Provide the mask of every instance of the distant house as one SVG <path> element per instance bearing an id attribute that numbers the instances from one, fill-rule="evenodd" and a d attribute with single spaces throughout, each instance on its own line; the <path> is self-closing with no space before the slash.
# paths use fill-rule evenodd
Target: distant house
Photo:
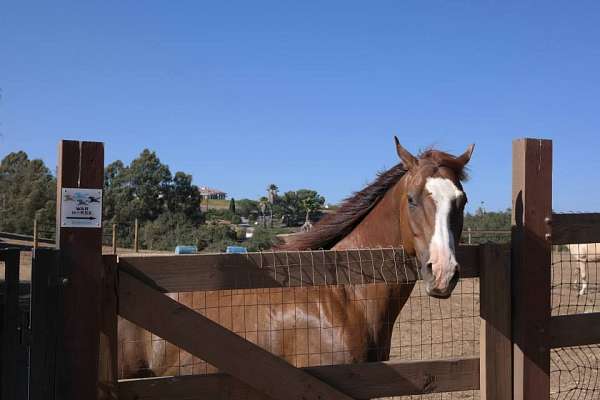
<path id="1" fill-rule="evenodd" d="M 215 199 L 224 200 L 226 197 L 226 192 L 221 191 L 217 189 L 210 188 L 205 186 L 203 186 L 199 188 L 200 194 L 203 199 Z"/>

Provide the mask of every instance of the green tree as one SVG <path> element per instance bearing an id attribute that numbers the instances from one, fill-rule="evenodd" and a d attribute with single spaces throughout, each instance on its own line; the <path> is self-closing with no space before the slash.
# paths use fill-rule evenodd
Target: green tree
<path id="1" fill-rule="evenodd" d="M 134 216 L 142 221 L 155 220 L 165 209 L 165 204 L 168 199 L 172 177 L 168 167 L 161 163 L 156 153 L 145 148 L 138 158 L 134 159 L 131 163 L 129 169 L 129 183 L 133 190 L 133 197 L 132 201 L 134 209 Z"/>
<path id="2" fill-rule="evenodd" d="M 169 212 L 174 213 L 181 213 L 187 217 L 194 225 L 201 221 L 202 215 L 200 208 L 200 204 L 201 198 L 199 190 L 197 186 L 192 184 L 192 176 L 179 171 L 174 175 L 167 198 L 167 207 Z"/>
<path id="3" fill-rule="evenodd" d="M 177 245 L 196 245 L 198 236 L 195 227 L 184 213 L 163 213 L 157 219 L 145 223 L 140 230 L 141 245 L 148 249 L 173 251 Z"/>
<path id="4" fill-rule="evenodd" d="M 232 214 L 236 214 L 236 206 L 235 199 L 233 198 L 231 198 L 229 205 L 229 210 Z"/>
<path id="5" fill-rule="evenodd" d="M 296 191 L 291 191 L 285 192 L 278 203 L 287 226 L 296 226 L 306 221 L 311 215 L 313 218 L 320 217 L 320 211 L 326 199 L 315 191 L 307 189 L 301 189 Z"/>
<path id="6" fill-rule="evenodd" d="M 258 208 L 258 202 L 253 200 L 247 199 L 241 199 L 236 201 L 236 213 L 242 217 L 249 218 L 253 215 L 257 215 L 259 211 Z"/>
<path id="7" fill-rule="evenodd" d="M 224 252 L 228 245 L 237 245 L 237 233 L 231 226 L 222 224 L 208 223 L 200 226 L 197 230 L 197 245 L 198 249 L 207 252 Z"/>
<path id="8" fill-rule="evenodd" d="M 44 165 L 43 161 L 38 159 L 30 160 L 24 151 L 9 153 L 0 163 L 0 230 L 19 233 L 31 234 L 33 230 L 33 222 L 36 217 L 41 227 L 49 229 L 55 225 L 56 205 L 56 183 L 49 169 Z"/>
<path id="9" fill-rule="evenodd" d="M 244 244 L 248 249 L 250 251 L 261 251 L 270 249 L 276 242 L 276 233 L 272 230 L 258 227 L 260 228 L 255 228 L 251 239 L 247 240 Z"/>

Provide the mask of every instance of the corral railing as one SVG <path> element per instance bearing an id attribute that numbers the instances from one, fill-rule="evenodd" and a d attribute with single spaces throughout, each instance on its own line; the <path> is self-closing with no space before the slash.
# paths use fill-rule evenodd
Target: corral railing
<path id="1" fill-rule="evenodd" d="M 376 362 L 361 364 L 316 366 L 298 369 L 192 310 L 161 294 L 169 292 L 266 288 L 297 288 L 317 286 L 384 284 L 389 285 L 410 283 L 419 279 L 413 260 L 406 257 L 402 249 L 366 249 L 364 250 L 285 252 L 215 255 L 121 257 L 118 262 L 119 278 L 119 311 L 120 315 L 190 353 L 209 362 L 227 375 L 219 374 L 123 381 L 119 385 L 120 396 L 126 399 L 146 398 L 159 399 L 174 390 L 183 398 L 200 398 L 199 391 L 208 398 L 223 396 L 221 384 L 229 386 L 228 398 L 264 395 L 275 398 L 345 398 L 368 398 L 479 389 L 479 359 L 475 357 L 446 360 Z M 478 277 L 480 263 L 479 246 L 461 246 L 457 255 L 465 278 Z M 497 251 L 498 246 L 486 246 L 484 251 Z"/>
<path id="2" fill-rule="evenodd" d="M 57 237 L 60 253 L 39 253 L 33 263 L 41 264 L 41 254 L 48 254 L 44 262 L 56 267 L 33 274 L 33 303 L 42 298 L 48 299 L 37 327 L 48 331 L 48 335 L 36 334 L 36 325 L 32 320 L 31 352 L 42 361 L 31 364 L 31 382 L 40 382 L 42 390 L 31 390 L 31 399 L 202 398 L 299 398 L 346 399 L 427 393 L 480 388 L 480 398 L 497 400 L 550 398 L 552 348 L 600 343 L 600 312 L 552 316 L 552 245 L 600 242 L 599 214 L 552 214 L 552 143 L 546 140 L 524 139 L 513 142 L 513 225 L 510 245 L 460 246 L 458 255 L 464 278 L 480 276 L 480 356 L 412 361 L 398 361 L 297 367 L 165 295 L 170 292 L 266 288 L 335 287 L 410 284 L 420 278 L 411 260 L 403 256 L 401 249 L 374 249 L 334 252 L 327 251 L 133 258 L 101 255 L 102 229 L 60 228 Z M 217 374 L 118 381 L 118 314 L 220 369 Z M 103 147 L 100 143 L 62 141 L 60 148 L 58 187 L 102 188 Z M 4 365 L 13 359 L 4 343 L 2 357 Z M 56 344 L 52 349 L 34 353 L 34 347 L 49 349 L 48 340 Z M 14 289 L 6 282 L 7 297 L 14 298 Z M 11 372 L 4 366 L 2 372 L 4 383 Z M 599 393 L 588 386 L 585 396 Z M 11 332 L 3 340 L 16 340 Z M 45 294 L 38 297 L 36 287 Z M 35 364 L 48 368 L 36 370 Z"/>

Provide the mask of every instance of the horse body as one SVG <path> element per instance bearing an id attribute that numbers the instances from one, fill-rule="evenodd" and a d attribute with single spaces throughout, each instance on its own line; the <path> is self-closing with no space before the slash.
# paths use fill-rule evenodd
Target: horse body
<path id="1" fill-rule="evenodd" d="M 589 243 L 587 244 L 569 244 L 567 247 L 570 253 L 575 259 L 578 265 L 580 276 L 581 287 L 579 293 L 580 296 L 586 294 L 588 285 L 587 278 L 587 264 L 590 262 L 600 262 L 600 243 Z"/>
<path id="2" fill-rule="evenodd" d="M 402 163 L 379 175 L 376 181 L 344 202 L 336 214 L 327 216 L 317 223 L 311 231 L 297 235 L 284 245 L 280 246 L 281 250 L 331 249 L 336 250 L 403 246 L 407 254 L 416 256 L 427 292 L 433 297 L 447 298 L 458 280 L 459 266 L 454 257 L 454 250 L 462 230 L 462 212 L 466 200 L 460 184 L 464 166 L 470 158 L 472 147 L 459 157 L 436 151 L 428 151 L 416 159 L 395 141 Z M 243 292 L 267 298 L 252 309 L 239 332 L 258 345 L 298 366 L 380 361 L 389 359 L 393 326 L 414 287 L 414 281 L 401 284 L 379 284 L 247 290 Z M 119 351 L 120 375 L 125 378 L 147 376 L 176 375 L 182 361 L 180 352 L 175 348 L 167 349 L 165 342 L 150 342 L 150 334 L 126 321 L 119 320 L 119 338 L 130 343 L 132 348 Z M 434 184 L 442 182 L 441 189 L 432 188 L 432 179 L 437 179 Z"/>

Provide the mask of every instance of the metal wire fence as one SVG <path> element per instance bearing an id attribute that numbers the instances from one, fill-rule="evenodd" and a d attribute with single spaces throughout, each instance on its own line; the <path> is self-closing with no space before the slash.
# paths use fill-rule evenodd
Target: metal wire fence
<path id="1" fill-rule="evenodd" d="M 242 289 L 169 294 L 176 300 L 298 367 L 350 363 L 374 358 L 382 359 L 387 353 L 392 361 L 424 360 L 475 357 L 479 355 L 479 278 L 461 279 L 450 299 L 440 300 L 427 295 L 421 282 L 415 282 L 418 272 L 412 259 L 406 256 L 401 249 L 382 249 L 345 259 L 341 257 L 332 263 L 329 276 L 315 277 L 304 257 L 266 258 L 263 268 L 272 268 L 281 281 L 304 279 L 299 287 L 289 288 Z M 122 358 L 142 347 L 151 355 L 148 366 L 162 375 L 207 374 L 217 372 L 216 368 L 150 333 L 133 340 L 121 337 L 119 347 Z M 470 399 L 479 397 L 478 391 L 471 390 L 467 392 L 442 393 L 405 397 L 417 399 Z M 311 286 L 322 279 L 335 285 Z M 244 282 L 244 288 L 253 284 Z"/>
<path id="2" fill-rule="evenodd" d="M 591 243 L 560 246 L 554 246 L 552 261 L 552 316 L 596 312 L 600 312 L 599 287 L 600 244 Z M 593 345 L 553 349 L 551 353 L 551 399 L 600 399 L 600 344 Z"/>

